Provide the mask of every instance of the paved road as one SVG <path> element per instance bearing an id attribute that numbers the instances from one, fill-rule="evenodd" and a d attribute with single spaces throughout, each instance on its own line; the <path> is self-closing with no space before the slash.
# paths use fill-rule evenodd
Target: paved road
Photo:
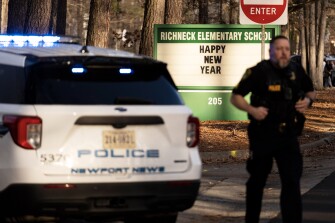
<path id="1" fill-rule="evenodd" d="M 303 223 L 335 223 L 335 172 L 327 177 L 316 186 L 309 191 L 303 195 Z M 280 214 L 278 217 L 270 221 L 270 223 L 280 223 L 281 219 Z"/>
<path id="2" fill-rule="evenodd" d="M 245 185 L 248 175 L 245 169 L 245 164 L 244 163 L 228 163 L 220 165 L 204 165 L 201 189 L 197 200 L 194 206 L 190 209 L 180 214 L 177 223 L 243 223 L 245 206 L 244 207 L 245 193 Z M 335 152 L 324 156 L 312 157 L 304 157 L 304 171 L 302 179 L 302 188 L 304 207 L 304 223 L 322 223 L 335 222 L 335 177 L 333 173 L 335 170 Z M 280 184 L 277 170 L 275 167 L 270 175 L 264 192 L 263 207 L 260 223 L 269 223 L 272 218 L 272 223 L 280 223 L 280 217 L 276 218 L 280 212 L 279 203 Z"/>

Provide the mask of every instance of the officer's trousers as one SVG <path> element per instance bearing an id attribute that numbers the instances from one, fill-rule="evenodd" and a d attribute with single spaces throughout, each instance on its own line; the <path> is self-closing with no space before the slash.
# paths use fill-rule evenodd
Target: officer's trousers
<path id="1" fill-rule="evenodd" d="M 280 206 L 282 215 L 283 223 L 302 223 L 302 206 L 300 186 L 300 181 L 302 173 L 303 164 L 302 163 L 302 157 L 298 140 L 296 136 L 294 136 L 275 134 L 270 135 L 271 131 L 266 130 L 261 132 L 249 127 L 248 131 L 250 147 L 250 157 L 247 162 L 247 170 L 250 175 L 246 185 L 246 215 L 245 217 L 246 223 L 258 223 L 260 217 L 262 202 L 263 192 L 268 176 L 271 171 L 274 159 L 276 161 L 281 182 Z"/>

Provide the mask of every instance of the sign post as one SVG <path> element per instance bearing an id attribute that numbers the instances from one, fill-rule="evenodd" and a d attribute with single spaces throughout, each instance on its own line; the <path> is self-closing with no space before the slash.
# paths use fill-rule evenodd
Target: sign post
<path id="1" fill-rule="evenodd" d="M 262 29 L 262 33 L 261 48 L 261 60 L 264 60 L 265 58 L 265 25 L 261 25 Z"/>
<path id="2" fill-rule="evenodd" d="M 287 24 L 288 16 L 288 0 L 270 0 L 272 1 L 266 0 L 240 0 L 240 24 L 262 24 L 262 35 L 264 35 L 265 25 L 268 24 L 284 25 Z M 262 37 L 261 48 L 262 50 L 261 55 L 261 59 L 264 60 L 265 56 L 265 52 L 264 41 Z"/>

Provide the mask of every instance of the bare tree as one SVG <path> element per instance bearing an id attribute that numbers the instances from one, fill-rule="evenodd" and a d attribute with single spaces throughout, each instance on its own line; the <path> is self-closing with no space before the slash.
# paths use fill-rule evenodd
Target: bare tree
<path id="1" fill-rule="evenodd" d="M 56 26 L 57 26 L 56 22 L 57 18 L 57 14 L 58 0 L 54 1 L 52 1 L 51 12 L 51 17 L 49 27 L 49 33 L 54 34 L 56 33 Z"/>
<path id="2" fill-rule="evenodd" d="M 88 28 L 87 39 L 86 44 L 101 47 L 105 47 L 105 48 L 109 46 L 109 35 L 111 18 L 112 4 L 112 0 L 91 0 L 90 9 L 89 21 Z"/>
<path id="3" fill-rule="evenodd" d="M 65 34 L 66 20 L 67 0 L 24 0 L 26 1 L 18 0 L 9 0 L 8 5 L 8 24 L 7 33 L 12 34 L 35 34 L 39 35 L 54 34 Z"/>
<path id="4" fill-rule="evenodd" d="M 2 20 L 3 17 L 2 12 L 3 14 L 2 7 L 2 0 L 0 0 L 0 8 L 1 6 L 0 11 L 0 19 Z M 3 25 L 1 21 L 0 23 L 0 31 L 2 26 Z"/>
<path id="5" fill-rule="evenodd" d="M 224 24 L 239 24 L 239 1 L 237 0 L 219 0 L 219 23 Z"/>
<path id="6" fill-rule="evenodd" d="M 27 1 L 17 0 L 9 0 L 8 5 L 8 20 L 7 33 L 10 34 L 14 34 L 21 33 L 21 35 L 24 31 L 25 20 L 27 11 L 28 3 Z"/>
<path id="7" fill-rule="evenodd" d="M 166 0 L 165 15 L 165 24 L 181 24 L 183 20 L 183 15 L 182 17 L 183 9 L 183 0 Z"/>
<path id="8" fill-rule="evenodd" d="M 56 27 L 56 34 L 60 34 L 65 35 L 66 31 L 66 23 L 67 5 L 67 0 L 58 0 L 57 14 Z"/>
<path id="9" fill-rule="evenodd" d="M 230 22 L 230 7 L 229 0 L 220 0 L 220 9 L 219 13 L 220 23 L 223 24 L 229 24 Z"/>
<path id="10" fill-rule="evenodd" d="M 281 34 L 287 37 L 289 37 L 289 26 L 290 22 L 288 19 L 288 23 L 286 25 L 282 25 L 281 28 Z"/>
<path id="11" fill-rule="evenodd" d="M 321 18 L 318 18 L 319 15 L 321 15 L 321 1 L 317 0 L 316 2 L 315 0 L 315 24 L 316 30 L 315 28 L 316 43 L 318 43 L 318 42 L 319 34 L 318 36 L 319 29 L 316 27 L 319 27 Z"/>
<path id="12" fill-rule="evenodd" d="M 318 86 L 320 83 L 317 82 L 318 78 L 317 79 L 316 66 L 316 44 L 315 25 L 315 4 L 309 4 L 309 36 L 308 34 L 309 38 L 309 62 L 310 66 L 309 67 L 309 72 L 311 75 L 313 82 L 314 86 Z"/>
<path id="13" fill-rule="evenodd" d="M 316 61 L 317 62 L 316 67 L 317 78 L 316 83 L 318 83 L 317 87 L 315 88 L 321 89 L 323 86 L 323 68 L 324 52 L 324 48 L 325 44 L 324 44 L 326 29 L 327 18 L 326 13 L 321 13 L 326 11 L 328 7 L 328 0 L 319 0 L 319 1 L 315 3 L 318 4 L 320 8 L 319 15 L 320 20 L 319 21 L 319 25 L 317 30 L 318 32 L 317 54 Z"/>
<path id="14" fill-rule="evenodd" d="M 76 35 L 81 37 L 83 43 L 86 43 L 87 31 L 84 32 L 84 30 L 86 30 L 84 27 L 86 23 L 86 27 L 87 29 L 87 26 L 88 22 L 84 20 L 85 14 L 85 5 L 83 1 L 84 0 L 78 0 L 77 3 L 78 4 L 76 8 L 77 28 L 76 26 Z M 88 14 L 87 12 L 86 14 Z"/>
<path id="15" fill-rule="evenodd" d="M 199 24 L 208 24 L 208 0 L 198 0 L 199 4 Z"/>
<path id="16" fill-rule="evenodd" d="M 153 42 L 154 24 L 164 24 L 165 6 L 165 0 L 146 0 L 145 5 L 144 14 L 144 18 L 142 32 L 140 45 L 139 49 L 139 53 L 144 55 L 151 56 L 153 55 Z"/>
<path id="17" fill-rule="evenodd" d="M 49 28 L 51 16 L 52 1 L 50 0 L 29 0 L 28 2 L 26 14 L 25 18 L 23 34 L 49 34 Z"/>
<path id="18" fill-rule="evenodd" d="M 66 22 L 67 4 L 67 0 L 54 0 L 52 1 L 52 5 L 51 18 L 49 28 L 49 33 L 60 35 L 65 35 L 66 29 Z"/>
<path id="19" fill-rule="evenodd" d="M 7 32 L 8 16 L 8 0 L 1 0 L 1 33 L 5 33 Z"/>
<path id="20" fill-rule="evenodd" d="M 218 13 L 219 23 L 224 23 L 223 20 L 224 22 L 223 18 L 223 14 L 224 14 L 223 10 L 223 6 L 224 0 L 219 0 L 218 5 L 219 3 L 218 8 Z"/>
<path id="21" fill-rule="evenodd" d="M 77 36 L 81 38 L 81 43 L 86 45 L 87 31 L 89 16 L 90 4 L 90 0 L 67 0 L 67 5 L 66 26 L 66 34 L 69 35 Z"/>
<path id="22" fill-rule="evenodd" d="M 230 2 L 229 1 L 230 12 L 229 10 L 230 14 L 229 16 L 230 18 L 230 24 L 238 24 L 239 22 L 239 1 L 237 0 L 229 0 Z"/>
<path id="23" fill-rule="evenodd" d="M 309 70 L 307 68 L 307 61 L 306 44 L 306 39 L 305 30 L 306 30 L 304 25 L 301 26 L 303 27 L 300 27 L 300 41 L 301 59 L 301 63 L 305 70 Z M 304 24 L 304 9 L 303 7 L 300 11 L 299 16 L 299 23 L 302 24 Z"/>
<path id="24" fill-rule="evenodd" d="M 319 90 L 323 88 L 323 63 L 324 57 L 325 39 L 327 19 L 327 9 L 329 4 L 329 0 L 316 0 L 310 1 L 306 4 L 304 0 L 300 0 L 296 6 L 299 10 L 301 7 L 301 12 L 299 20 L 300 32 L 298 35 L 300 35 L 300 40 L 302 60 L 302 64 L 309 74 L 312 79 L 315 89 Z"/>
<path id="25" fill-rule="evenodd" d="M 302 49 L 302 53 L 305 52 L 304 56 L 303 54 L 302 57 L 302 61 L 303 63 L 305 58 L 306 62 L 305 60 L 306 66 L 306 72 L 307 70 L 310 76 L 312 75 L 309 72 L 309 67 L 310 67 L 309 63 L 310 53 L 308 49 L 309 49 L 309 32 L 308 32 L 310 24 L 309 21 L 309 8 L 308 4 L 307 4 L 303 6 L 303 21 L 305 21 L 301 24 L 304 24 L 304 39 L 303 37 L 304 43 L 301 45 L 305 45 L 305 49 Z M 303 4 L 303 1 L 305 0 L 300 0 L 301 4 Z"/>

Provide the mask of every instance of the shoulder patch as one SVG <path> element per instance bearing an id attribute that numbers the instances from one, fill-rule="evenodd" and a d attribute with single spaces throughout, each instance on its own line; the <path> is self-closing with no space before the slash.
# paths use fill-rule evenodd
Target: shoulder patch
<path id="1" fill-rule="evenodd" d="M 250 69 L 251 68 L 247 69 L 242 78 L 242 80 L 246 79 L 247 78 L 252 74 L 252 70 Z"/>
<path id="2" fill-rule="evenodd" d="M 292 71 L 290 75 L 290 80 L 294 81 L 296 79 L 296 75 L 294 71 Z"/>

